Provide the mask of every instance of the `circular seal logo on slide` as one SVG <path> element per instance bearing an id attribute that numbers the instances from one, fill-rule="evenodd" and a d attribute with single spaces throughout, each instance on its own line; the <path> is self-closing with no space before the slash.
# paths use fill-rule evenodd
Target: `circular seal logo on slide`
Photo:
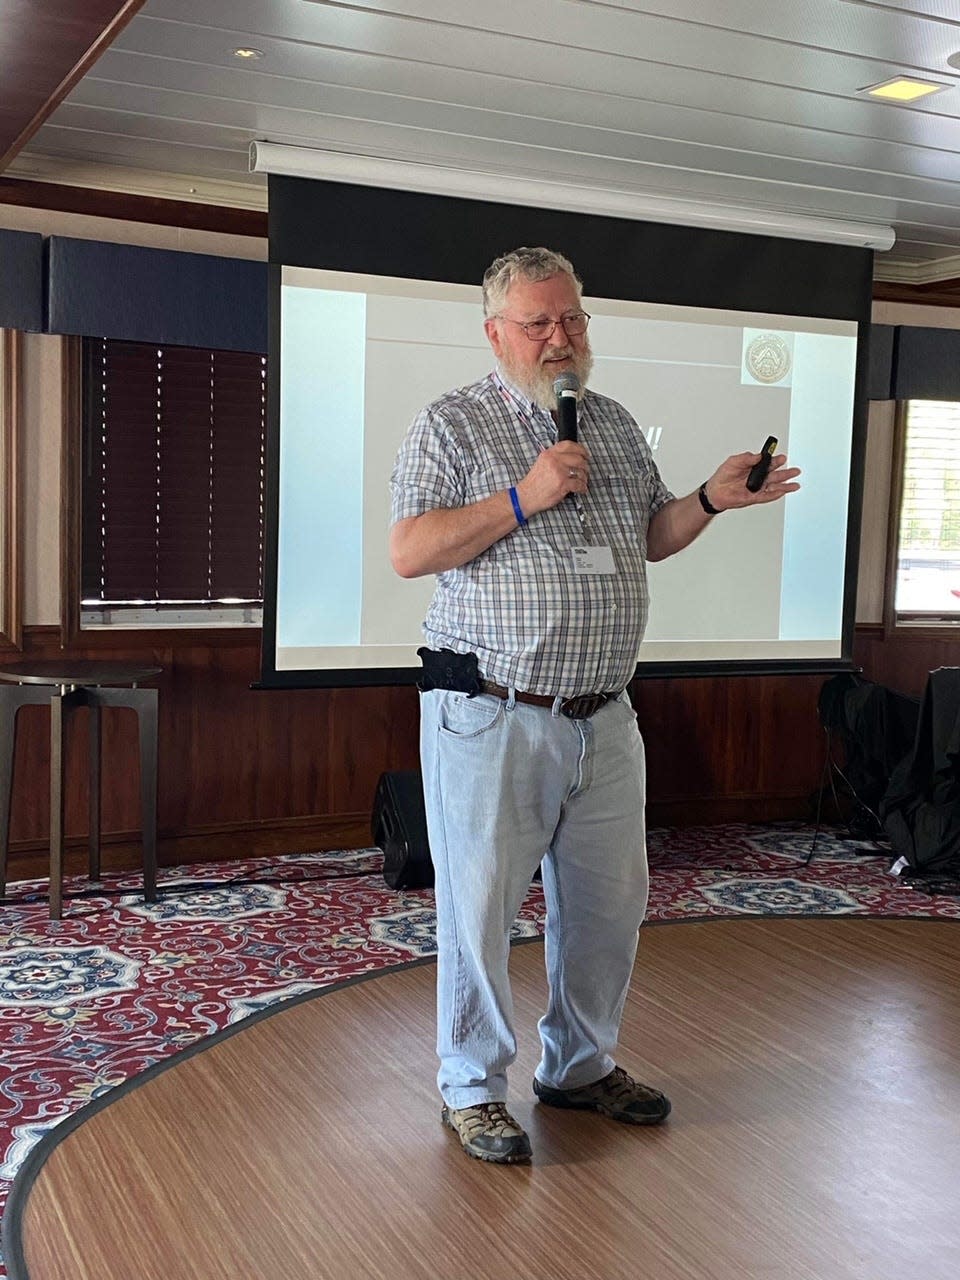
<path id="1" fill-rule="evenodd" d="M 790 351 L 785 341 L 776 334 L 761 334 L 752 340 L 747 347 L 745 358 L 746 366 L 749 373 L 756 381 L 767 384 L 771 384 L 781 381 L 790 370 Z"/>

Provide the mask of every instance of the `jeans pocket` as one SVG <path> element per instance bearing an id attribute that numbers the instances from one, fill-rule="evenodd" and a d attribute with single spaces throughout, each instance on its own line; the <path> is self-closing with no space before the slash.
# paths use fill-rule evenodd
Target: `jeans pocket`
<path id="1" fill-rule="evenodd" d="M 439 713 L 438 724 L 441 735 L 461 739 L 477 738 L 487 733 L 502 721 L 505 703 L 492 695 L 481 695 L 471 698 L 461 693 L 450 693 L 445 698 Z"/>

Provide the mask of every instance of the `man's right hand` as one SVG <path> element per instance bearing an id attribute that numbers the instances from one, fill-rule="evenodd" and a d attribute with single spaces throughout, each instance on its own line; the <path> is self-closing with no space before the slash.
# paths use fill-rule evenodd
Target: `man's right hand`
<path id="1" fill-rule="evenodd" d="M 562 441 L 541 452 L 525 477 L 515 486 L 522 510 L 527 518 L 557 505 L 571 492 L 587 492 L 589 477 L 589 453 L 582 443 L 570 441 Z"/>

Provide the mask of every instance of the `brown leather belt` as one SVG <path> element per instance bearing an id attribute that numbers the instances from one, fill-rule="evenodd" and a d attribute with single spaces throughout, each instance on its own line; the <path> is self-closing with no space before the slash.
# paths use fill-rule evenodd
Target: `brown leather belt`
<path id="1" fill-rule="evenodd" d="M 584 719 L 592 716 L 610 701 L 619 697 L 619 691 L 581 695 L 561 701 L 560 711 L 564 716 L 573 719 Z M 514 694 L 517 702 L 552 708 L 556 697 L 549 695 L 541 695 L 518 690 Z M 480 684 L 482 692 L 504 699 L 510 699 L 510 689 L 481 678 Z"/>

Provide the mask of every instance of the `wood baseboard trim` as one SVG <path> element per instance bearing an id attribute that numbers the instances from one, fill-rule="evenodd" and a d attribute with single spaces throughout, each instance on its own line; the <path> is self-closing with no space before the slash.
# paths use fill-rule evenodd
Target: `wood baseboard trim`
<path id="1" fill-rule="evenodd" d="M 161 833 L 158 837 L 158 861 L 160 866 L 175 866 L 196 862 L 233 860 L 326 850 L 366 848 L 370 845 L 370 813 L 350 813 L 331 815 L 315 815 L 262 823 L 236 823 L 172 833 Z M 105 871 L 135 870 L 141 866 L 142 852 L 139 832 L 120 832 L 103 835 L 100 863 Z M 11 845 L 7 880 L 46 878 L 49 866 L 49 848 L 41 842 L 31 841 Z M 65 866 L 68 874 L 83 874 L 87 864 L 86 835 L 68 837 L 65 850 Z"/>
<path id="2" fill-rule="evenodd" d="M 647 828 L 705 826 L 727 823 L 761 823 L 779 821 L 812 821 L 815 816 L 811 795 L 806 793 L 798 796 L 767 796 L 695 797 L 683 799 L 651 801 L 647 807 Z"/>

